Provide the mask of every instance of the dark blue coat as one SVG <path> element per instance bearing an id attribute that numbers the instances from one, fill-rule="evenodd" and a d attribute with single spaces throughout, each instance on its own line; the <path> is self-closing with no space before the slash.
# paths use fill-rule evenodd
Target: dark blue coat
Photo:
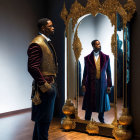
<path id="1" fill-rule="evenodd" d="M 86 91 L 84 96 L 82 109 L 85 110 L 89 110 L 93 112 L 102 112 L 110 110 L 110 104 L 109 97 L 107 91 L 107 87 L 111 87 L 112 85 L 111 75 L 110 62 L 109 56 L 100 51 L 99 55 L 100 57 L 100 64 L 101 78 L 99 81 L 100 85 L 97 86 L 101 88 L 99 93 L 96 92 L 97 87 L 96 85 L 95 87 L 96 81 L 96 68 L 95 63 L 93 57 L 94 59 L 94 53 L 92 52 L 87 56 L 85 58 L 85 64 L 83 78 L 83 82 L 82 82 L 86 87 Z"/>

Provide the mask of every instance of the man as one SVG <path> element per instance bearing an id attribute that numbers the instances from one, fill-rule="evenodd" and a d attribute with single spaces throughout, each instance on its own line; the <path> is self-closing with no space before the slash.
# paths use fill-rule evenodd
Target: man
<path id="1" fill-rule="evenodd" d="M 35 123 L 33 135 L 33 140 L 48 140 L 48 134 L 49 126 L 53 116 L 54 106 L 56 95 L 56 86 L 55 82 L 57 71 L 57 60 L 55 51 L 51 43 L 50 42 L 50 38 L 49 38 L 54 32 L 54 28 L 51 20 L 46 18 L 45 18 L 38 20 L 38 23 L 39 35 L 34 38 L 29 46 L 28 51 L 28 70 L 34 80 L 33 84 L 32 99 L 32 119 Z"/>
<path id="2" fill-rule="evenodd" d="M 92 112 L 97 112 L 99 113 L 98 117 L 100 122 L 103 123 L 104 123 L 104 112 L 110 110 L 110 105 L 108 93 L 110 93 L 110 88 L 112 85 L 111 77 L 110 62 L 109 56 L 104 54 L 105 53 L 101 52 L 101 46 L 99 41 L 97 40 L 93 40 L 91 43 L 93 47 L 93 51 L 89 55 L 85 57 L 85 65 L 83 77 L 82 86 L 84 92 L 85 92 L 82 109 L 85 110 L 86 110 L 85 115 L 85 120 L 90 120 L 91 118 Z"/>

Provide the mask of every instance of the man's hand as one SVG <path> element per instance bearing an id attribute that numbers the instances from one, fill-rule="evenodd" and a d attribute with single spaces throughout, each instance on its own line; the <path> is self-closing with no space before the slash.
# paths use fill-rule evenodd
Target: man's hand
<path id="1" fill-rule="evenodd" d="M 110 94 L 111 92 L 111 87 L 107 87 L 107 93 Z"/>
<path id="2" fill-rule="evenodd" d="M 86 92 L 86 88 L 84 84 L 82 87 L 82 91 L 85 93 Z"/>
<path id="3" fill-rule="evenodd" d="M 51 84 L 50 84 L 46 81 L 44 85 L 39 86 L 40 90 L 44 93 L 51 89 Z"/>

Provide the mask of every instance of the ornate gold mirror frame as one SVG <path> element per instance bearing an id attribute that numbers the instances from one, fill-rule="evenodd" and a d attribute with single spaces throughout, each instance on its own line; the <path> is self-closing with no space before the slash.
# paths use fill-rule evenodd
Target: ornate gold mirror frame
<path id="1" fill-rule="evenodd" d="M 135 1 L 131 0 L 127 0 L 127 2 L 123 7 L 120 3 L 119 0 L 106 0 L 102 3 L 99 2 L 99 0 L 87 0 L 87 3 L 85 7 L 80 4 L 77 0 L 75 0 L 71 7 L 70 12 L 68 12 L 65 6 L 65 2 L 61 13 L 61 18 L 64 20 L 66 29 L 67 41 L 67 48 L 72 48 L 73 44 L 73 50 L 75 55 L 76 63 L 75 67 L 77 68 L 78 66 L 78 60 L 81 54 L 82 48 L 82 46 L 80 40 L 78 36 L 78 28 L 80 23 L 77 25 L 76 30 L 74 36 L 74 40 L 72 45 L 70 43 L 71 39 L 69 36 L 69 23 L 71 20 L 72 24 L 72 29 L 74 32 L 74 28 L 79 18 L 87 14 L 91 14 L 95 16 L 99 13 L 100 13 L 107 16 L 110 20 L 112 24 L 112 27 L 114 24 L 114 33 L 112 36 L 112 40 L 111 44 L 112 52 L 114 55 L 115 76 L 114 85 L 114 98 L 115 118 L 112 124 L 103 124 L 91 121 L 89 122 L 90 121 L 81 120 L 78 116 L 78 97 L 79 99 L 78 92 L 77 92 L 76 97 L 76 101 L 77 103 L 75 108 L 74 106 L 70 99 L 67 99 L 65 104 L 63 107 L 63 112 L 66 116 L 66 118 L 62 119 L 61 123 L 64 130 L 75 130 L 90 133 L 88 134 L 93 134 L 102 135 L 110 137 L 114 137 L 119 140 L 127 140 L 131 138 L 131 131 L 127 130 L 127 126 L 131 124 L 132 118 L 129 114 L 129 112 L 127 102 L 127 84 L 125 78 L 127 78 L 127 53 L 126 54 L 123 50 L 123 87 L 125 87 L 125 90 L 123 90 L 123 98 L 124 98 L 122 114 L 118 121 L 117 118 L 117 106 L 116 108 L 117 100 L 117 13 L 120 15 L 123 21 L 123 41 L 124 43 L 124 38 L 127 42 L 127 33 L 125 36 L 124 34 L 124 30 L 126 30 L 126 25 L 131 19 L 136 9 Z M 125 48 L 122 49 L 127 51 L 127 44 L 128 43 L 126 43 Z M 71 118 L 72 113 L 76 117 L 72 118 Z M 78 91 L 78 86 L 76 86 L 77 90 L 76 91 Z M 68 82 L 67 85 L 68 87 Z"/>

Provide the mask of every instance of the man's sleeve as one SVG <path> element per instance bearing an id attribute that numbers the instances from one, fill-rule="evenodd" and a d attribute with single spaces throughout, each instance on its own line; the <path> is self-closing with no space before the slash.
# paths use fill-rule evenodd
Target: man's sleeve
<path id="1" fill-rule="evenodd" d="M 31 75 L 35 80 L 39 86 L 42 91 L 42 92 L 46 92 L 47 91 L 49 87 L 48 86 L 49 84 L 47 83 L 40 70 L 41 61 L 42 57 L 42 51 L 40 46 L 36 44 L 31 44 L 33 45 L 30 45 L 27 53 L 28 55 L 28 70 Z"/>

